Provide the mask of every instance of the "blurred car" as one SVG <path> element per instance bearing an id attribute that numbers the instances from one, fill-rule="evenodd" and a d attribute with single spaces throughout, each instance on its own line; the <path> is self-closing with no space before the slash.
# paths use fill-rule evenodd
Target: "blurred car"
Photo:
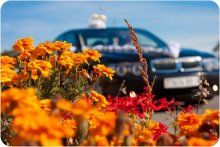
<path id="1" fill-rule="evenodd" d="M 178 100 L 186 102 L 190 102 L 194 101 L 194 96 L 198 91 L 200 78 L 202 74 L 207 79 L 210 84 L 209 89 L 211 93 L 210 97 L 218 93 L 219 81 L 219 66 L 217 58 L 212 54 L 192 49 L 181 48 L 177 48 L 170 46 L 153 34 L 143 29 L 135 29 L 139 42 L 143 49 L 143 56 L 147 59 L 149 66 L 149 77 L 151 82 L 156 75 L 156 80 L 153 89 L 157 97 L 165 97 L 169 98 L 173 97 Z M 100 28 L 93 29 L 89 28 L 85 29 L 77 29 L 68 31 L 58 36 L 55 40 L 64 41 L 64 40 L 75 45 L 70 49 L 75 52 L 80 52 L 87 48 L 91 48 L 99 51 L 102 55 L 101 62 L 107 66 L 113 68 L 116 72 L 116 74 L 113 81 L 106 80 L 101 84 L 103 92 L 106 95 L 111 94 L 116 96 L 123 80 L 126 80 L 125 85 L 128 91 L 132 90 L 140 94 L 145 84 L 142 79 L 141 74 L 138 68 L 140 65 L 137 52 L 130 37 L 128 28 L 116 27 L 114 28 L 106 28 L 98 29 Z"/>

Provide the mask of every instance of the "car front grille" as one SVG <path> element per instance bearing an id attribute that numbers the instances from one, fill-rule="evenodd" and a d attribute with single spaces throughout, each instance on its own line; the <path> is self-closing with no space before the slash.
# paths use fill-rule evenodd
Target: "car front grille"
<path id="1" fill-rule="evenodd" d="M 163 63 L 161 60 L 157 61 L 154 62 L 154 67 L 158 70 L 164 70 L 171 69 L 171 70 L 176 68 L 176 64 L 175 60 L 171 59 L 166 59 L 168 60 L 164 60 Z"/>
<path id="2" fill-rule="evenodd" d="M 196 71 L 200 71 L 201 63 L 201 57 L 195 56 L 191 57 L 184 57 L 175 59 L 173 58 L 155 59 L 151 61 L 151 68 L 153 72 L 160 73 L 164 73 L 181 72 Z"/>

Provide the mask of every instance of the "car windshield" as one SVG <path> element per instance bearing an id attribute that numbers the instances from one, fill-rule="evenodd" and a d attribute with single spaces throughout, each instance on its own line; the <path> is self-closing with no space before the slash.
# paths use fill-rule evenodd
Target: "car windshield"
<path id="1" fill-rule="evenodd" d="M 87 30 L 79 31 L 79 37 L 81 44 L 82 45 L 89 47 L 93 47 L 98 45 L 109 46 L 118 46 L 133 45 L 133 43 L 130 37 L 129 32 L 127 29 L 90 29 L 92 30 Z M 143 46 L 155 48 L 163 47 L 167 45 L 153 35 L 149 33 L 142 30 L 137 30 L 135 31 L 138 38 L 140 44 Z"/>

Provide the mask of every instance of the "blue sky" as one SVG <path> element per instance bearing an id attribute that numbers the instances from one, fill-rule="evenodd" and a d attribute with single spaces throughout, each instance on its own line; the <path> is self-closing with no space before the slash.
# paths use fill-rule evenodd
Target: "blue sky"
<path id="1" fill-rule="evenodd" d="M 143 28 L 155 34 L 165 41 L 168 42 L 172 40 L 179 42 L 182 47 L 188 47 L 211 52 L 211 49 L 216 45 L 219 38 L 219 8 L 214 2 L 208 1 L 186 2 L 170 1 L 168 2 L 130 1 L 69 1 L 65 2 L 59 1 L 48 2 L 44 1 L 39 2 L 33 1 L 8 1 L 1 7 L 1 47 L 2 51 L 10 49 L 16 39 L 31 36 L 35 39 L 35 45 L 41 42 L 47 41 L 51 41 L 64 31 L 77 28 L 83 28 L 88 27 L 88 17 L 93 13 L 99 13 L 106 14 L 108 19 L 106 24 L 109 26 L 118 26 L 127 27 L 123 20 L 125 17 L 135 27 Z"/>

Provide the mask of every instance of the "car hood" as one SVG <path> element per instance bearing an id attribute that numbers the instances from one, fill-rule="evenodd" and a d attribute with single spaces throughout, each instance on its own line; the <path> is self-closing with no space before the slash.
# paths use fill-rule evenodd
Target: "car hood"
<path id="1" fill-rule="evenodd" d="M 143 47 L 143 56 L 149 61 L 153 59 L 160 58 L 175 58 L 182 57 L 195 56 L 199 56 L 203 58 L 205 58 L 216 57 L 212 54 L 207 52 L 199 51 L 195 49 L 185 48 L 180 48 L 177 50 L 172 49 L 168 48 L 160 48 L 154 49 L 150 48 L 144 49 Z M 138 59 L 138 55 L 136 49 L 133 48 L 132 50 L 123 50 L 125 49 L 119 50 L 98 50 L 101 52 L 102 56 L 102 62 L 136 62 L 140 59 Z"/>
<path id="2" fill-rule="evenodd" d="M 199 56 L 203 58 L 213 58 L 216 57 L 212 54 L 207 52 L 201 51 L 199 51 L 195 49 L 185 48 L 181 48 L 180 50 L 179 57 L 183 57 L 194 56 Z"/>
<path id="3" fill-rule="evenodd" d="M 115 53 L 107 52 L 100 52 L 102 55 L 102 59 L 101 57 L 102 62 L 135 62 L 139 61 L 138 55 L 137 52 L 113 52 Z M 144 53 L 143 52 L 143 57 L 149 60 L 155 59 L 158 58 L 168 58 L 173 57 L 168 53 L 157 52 L 151 51 L 152 52 Z"/>
<path id="4" fill-rule="evenodd" d="M 102 61 L 105 62 L 137 62 L 138 60 L 138 54 L 136 49 L 133 45 L 115 46 L 107 46 L 99 45 L 92 47 L 92 48 L 99 51 L 102 55 Z M 144 47 L 144 46 L 142 47 L 143 51 L 143 56 L 149 60 L 157 58 L 167 58 L 172 57 L 172 55 L 168 48 L 160 48 Z"/>

